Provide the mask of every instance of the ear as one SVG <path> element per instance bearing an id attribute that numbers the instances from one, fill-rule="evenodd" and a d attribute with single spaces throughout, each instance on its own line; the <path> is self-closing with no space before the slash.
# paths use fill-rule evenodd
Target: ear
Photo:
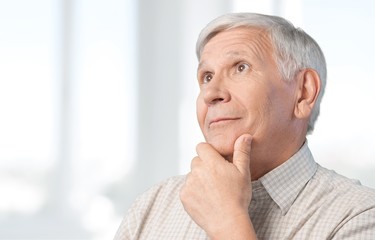
<path id="1" fill-rule="evenodd" d="M 318 96 L 320 91 L 321 85 L 320 77 L 316 71 L 312 69 L 304 69 L 298 73 L 297 78 L 297 83 L 298 87 L 296 96 L 297 96 L 296 100 L 294 113 L 297 118 L 304 119 L 309 118 Z"/>

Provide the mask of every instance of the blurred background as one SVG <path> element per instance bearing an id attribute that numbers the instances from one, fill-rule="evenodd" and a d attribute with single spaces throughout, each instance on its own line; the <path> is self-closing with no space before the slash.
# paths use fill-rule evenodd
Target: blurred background
<path id="1" fill-rule="evenodd" d="M 285 17 L 314 37 L 325 52 L 328 66 L 328 83 L 315 133 L 307 138 L 318 163 L 349 177 L 358 179 L 365 185 L 375 188 L 375 107 L 375 74 L 374 70 L 375 60 L 375 1 L 367 0 L 179 0 L 0 0 L 0 239 L 112 239 L 123 217 L 134 198 L 152 185 L 170 176 L 186 173 L 195 154 L 195 145 L 203 139 L 195 119 L 195 99 L 198 93 L 195 75 L 197 64 L 195 53 L 195 42 L 199 32 L 209 21 L 223 13 L 248 11 L 279 15 Z"/>

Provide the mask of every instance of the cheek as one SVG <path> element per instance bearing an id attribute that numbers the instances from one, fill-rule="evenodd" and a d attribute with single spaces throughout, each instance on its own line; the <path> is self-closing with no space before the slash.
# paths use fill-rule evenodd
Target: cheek
<path id="1" fill-rule="evenodd" d="M 207 112 L 207 107 L 204 102 L 202 98 L 199 95 L 196 102 L 196 109 L 197 119 L 200 127 L 203 132 L 204 129 L 204 124 Z"/>

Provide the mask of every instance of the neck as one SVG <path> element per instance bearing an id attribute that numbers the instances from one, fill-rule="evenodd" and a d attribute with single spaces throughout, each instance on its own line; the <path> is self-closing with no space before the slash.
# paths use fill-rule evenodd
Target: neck
<path id="1" fill-rule="evenodd" d="M 303 145 L 305 141 L 305 137 L 302 138 L 296 139 L 293 141 L 285 141 L 284 140 L 285 144 L 275 144 L 264 147 L 256 146 L 262 144 L 254 141 L 254 147 L 251 148 L 255 150 L 253 150 L 251 156 L 250 169 L 251 171 L 252 181 L 257 180 L 269 172 L 281 165 L 288 160 L 297 152 L 298 152 Z"/>

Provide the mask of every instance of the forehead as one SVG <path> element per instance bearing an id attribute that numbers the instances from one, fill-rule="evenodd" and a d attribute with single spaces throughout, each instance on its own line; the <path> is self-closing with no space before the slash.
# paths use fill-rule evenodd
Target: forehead
<path id="1" fill-rule="evenodd" d="M 228 56 L 239 56 L 249 54 L 259 58 L 263 58 L 272 55 L 273 49 L 269 36 L 266 30 L 258 28 L 248 27 L 239 27 L 219 32 L 213 36 L 206 44 L 203 48 L 202 51 L 200 60 L 203 60 L 207 58 L 213 57 L 218 54 Z"/>

